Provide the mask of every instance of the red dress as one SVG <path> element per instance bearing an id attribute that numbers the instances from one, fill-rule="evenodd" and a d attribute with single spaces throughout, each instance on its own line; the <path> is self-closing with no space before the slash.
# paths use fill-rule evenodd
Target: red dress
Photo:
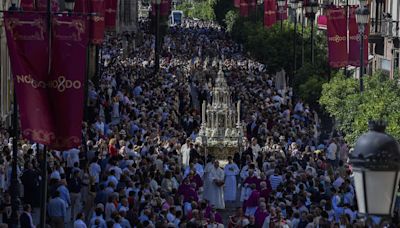
<path id="1" fill-rule="evenodd" d="M 113 145 L 109 145 L 108 150 L 109 148 L 109 153 L 111 157 L 116 157 L 118 154 L 118 152 L 115 146 Z"/>

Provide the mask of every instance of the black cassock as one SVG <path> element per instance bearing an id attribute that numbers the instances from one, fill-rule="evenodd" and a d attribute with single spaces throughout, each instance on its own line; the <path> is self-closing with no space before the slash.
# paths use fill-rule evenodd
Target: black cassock
<path id="1" fill-rule="evenodd" d="M 32 207 L 39 206 L 39 198 L 40 198 L 38 194 L 39 192 L 39 176 L 37 172 L 31 169 L 27 169 L 23 174 L 21 177 L 21 180 L 24 187 L 24 203 L 28 203 L 32 205 Z"/>

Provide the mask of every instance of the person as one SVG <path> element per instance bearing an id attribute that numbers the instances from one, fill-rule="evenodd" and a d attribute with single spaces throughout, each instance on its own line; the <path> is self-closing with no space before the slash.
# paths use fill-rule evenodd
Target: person
<path id="1" fill-rule="evenodd" d="M 23 211 L 21 215 L 20 216 L 19 220 L 20 226 L 22 228 L 35 228 L 35 225 L 33 223 L 33 219 L 31 213 L 32 210 L 30 205 L 29 204 L 25 204 L 23 207 Z"/>
<path id="2" fill-rule="evenodd" d="M 85 216 L 84 213 L 81 212 L 77 214 L 76 219 L 74 223 L 74 228 L 87 228 L 87 227 L 84 221 Z"/>
<path id="3" fill-rule="evenodd" d="M 12 208 L 11 197 L 9 193 L 5 193 L 7 194 L 4 194 L 4 198 L 1 204 L 0 208 L 2 212 L 2 219 L 3 223 L 10 224 L 11 224 L 12 220 L 11 216 L 12 214 Z"/>
<path id="4" fill-rule="evenodd" d="M 39 182 L 39 176 L 37 172 L 33 169 L 33 164 L 31 163 L 26 163 L 26 168 L 23 173 L 21 177 L 21 180 L 24 187 L 24 203 L 29 204 L 34 206 L 38 206 L 39 201 L 36 199 L 40 198 L 38 196 Z"/>
<path id="5" fill-rule="evenodd" d="M 245 227 L 250 223 L 248 218 L 244 215 L 242 207 L 238 207 L 236 211 L 235 215 L 229 217 L 228 226 L 228 228 Z"/>
<path id="6" fill-rule="evenodd" d="M 276 168 L 273 175 L 270 176 L 269 180 L 272 190 L 275 191 L 279 185 L 283 183 L 283 179 L 281 175 L 279 175 L 280 173 L 279 169 Z"/>
<path id="7" fill-rule="evenodd" d="M 80 177 L 80 172 L 78 171 L 74 171 L 73 176 L 73 177 L 68 183 L 68 187 L 70 192 L 71 208 L 71 222 L 75 218 L 77 213 L 78 213 L 78 209 L 82 204 L 81 199 L 81 195 L 82 181 Z"/>
<path id="8" fill-rule="evenodd" d="M 337 163 L 337 155 L 338 147 L 336 143 L 336 139 L 332 139 L 327 149 L 327 153 L 326 157 L 327 157 L 329 163 L 334 167 L 336 167 Z"/>
<path id="9" fill-rule="evenodd" d="M 56 191 L 54 197 L 49 201 L 48 206 L 48 212 L 51 222 L 51 226 L 55 228 L 64 228 L 64 220 L 67 216 L 67 203 L 60 197 L 61 195 L 59 191 Z"/>
<path id="10" fill-rule="evenodd" d="M 258 204 L 260 196 L 260 194 L 258 190 L 256 188 L 256 183 L 255 185 L 254 183 L 250 185 L 251 191 L 251 193 L 248 199 L 244 202 L 243 207 L 245 210 L 245 215 L 249 217 L 252 216 L 254 216 L 254 214 L 257 209 Z"/>
<path id="11" fill-rule="evenodd" d="M 269 214 L 267 208 L 266 209 L 266 204 L 265 202 L 261 202 L 260 201 L 259 206 L 256 210 L 255 214 L 254 215 L 255 219 L 255 223 L 257 227 L 262 227 L 266 218 L 267 218 Z"/>
<path id="12" fill-rule="evenodd" d="M 207 200 L 211 200 L 208 198 L 211 194 L 210 191 L 212 182 L 211 184 L 210 180 L 209 175 L 211 171 L 213 168 L 215 159 L 211 156 L 208 156 L 208 160 L 209 160 L 206 165 L 204 171 L 203 180 L 204 178 L 204 183 L 203 198 Z"/>
<path id="13" fill-rule="evenodd" d="M 229 156 L 228 159 L 228 163 L 224 168 L 225 180 L 224 193 L 224 197 L 225 201 L 235 201 L 236 199 L 237 185 L 237 175 L 239 174 L 239 170 L 238 166 L 234 163 L 233 164 L 233 160 L 231 156 Z"/>
<path id="14" fill-rule="evenodd" d="M 219 167 L 219 161 L 215 160 L 217 161 L 214 161 L 214 165 L 210 171 L 208 178 L 209 178 L 209 182 L 211 183 L 209 187 L 209 194 L 211 194 L 207 197 L 209 200 L 211 205 L 213 205 L 218 209 L 223 209 L 225 208 L 224 195 L 223 189 L 224 181 L 224 174 L 223 170 Z"/>
<path id="15" fill-rule="evenodd" d="M 189 166 L 190 154 L 190 139 L 187 139 L 185 144 L 182 145 L 181 149 L 180 153 L 181 151 L 182 159 L 182 165 L 185 167 Z"/>
<path id="16" fill-rule="evenodd" d="M 104 205 L 100 203 L 99 205 L 98 203 L 94 211 L 94 214 L 89 223 L 89 227 L 92 228 L 96 227 L 97 228 L 107 228 L 106 222 L 103 217 L 103 211 Z"/>

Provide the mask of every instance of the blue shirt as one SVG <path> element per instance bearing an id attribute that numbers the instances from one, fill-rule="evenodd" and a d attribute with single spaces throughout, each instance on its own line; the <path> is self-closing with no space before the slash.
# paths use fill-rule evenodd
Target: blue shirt
<path id="1" fill-rule="evenodd" d="M 60 198 L 65 201 L 67 205 L 71 205 L 71 203 L 69 191 L 66 187 L 67 186 L 61 185 L 60 185 L 57 190 L 60 192 Z"/>
<path id="2" fill-rule="evenodd" d="M 48 213 L 50 217 L 66 217 L 66 211 L 67 205 L 65 201 L 59 197 L 57 197 L 50 200 L 48 206 Z"/>

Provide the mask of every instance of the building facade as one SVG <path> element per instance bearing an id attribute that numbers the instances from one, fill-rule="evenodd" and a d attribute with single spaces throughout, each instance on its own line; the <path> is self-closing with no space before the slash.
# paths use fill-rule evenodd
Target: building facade
<path id="1" fill-rule="evenodd" d="M 138 1 L 136 0 L 119 0 L 118 2 L 117 19 L 117 32 L 135 32 L 137 31 L 138 21 Z"/>
<path id="2" fill-rule="evenodd" d="M 5 128 L 10 126 L 11 122 L 12 104 L 13 98 L 12 93 L 13 95 L 13 88 L 11 68 L 10 63 L 7 44 L 4 25 L 3 21 L 3 17 L 4 16 L 0 15 L 0 126 Z M 9 6 L 9 1 L 2 0 L 0 4 L 0 10 L 7 10 Z"/>
<path id="3" fill-rule="evenodd" d="M 390 78 L 399 78 L 399 69 L 400 65 L 399 60 L 399 26 L 400 4 L 398 0 L 374 0 L 370 2 L 371 22 L 369 42 L 370 44 L 370 52 L 374 57 L 372 68 L 375 70 L 380 70 L 390 76 Z"/>

